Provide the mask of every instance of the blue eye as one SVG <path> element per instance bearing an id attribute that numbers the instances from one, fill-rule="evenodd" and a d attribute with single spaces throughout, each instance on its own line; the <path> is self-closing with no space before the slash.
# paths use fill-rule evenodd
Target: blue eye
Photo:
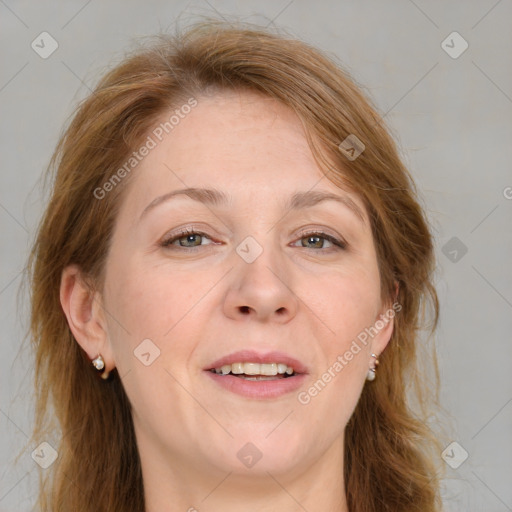
<path id="1" fill-rule="evenodd" d="M 330 252 L 334 250 L 347 249 L 347 244 L 342 240 L 340 240 L 333 236 L 322 232 L 314 231 L 313 232 L 303 233 L 297 241 L 301 243 L 301 247 L 303 248 L 315 250 L 319 249 L 323 252 Z M 186 229 L 161 242 L 160 246 L 173 249 L 180 247 L 184 249 L 194 249 L 203 245 L 211 245 L 211 243 L 202 243 L 202 240 L 212 240 L 209 236 L 202 232 L 196 231 L 192 229 Z M 325 240 L 333 245 L 333 247 L 325 247 Z M 314 245 L 311 247 L 307 246 L 310 243 Z M 305 239 L 307 243 L 302 243 Z"/>
<path id="2" fill-rule="evenodd" d="M 201 245 L 207 245 L 209 244 L 195 243 L 201 238 L 207 238 L 211 240 L 206 234 L 187 229 L 175 235 L 168 239 L 163 241 L 161 244 L 164 247 L 168 247 L 172 245 L 177 245 L 181 247 L 188 248 L 192 248 L 197 247 Z M 178 244 L 174 243 L 178 241 Z"/>
<path id="3" fill-rule="evenodd" d="M 335 237 L 322 232 L 310 232 L 308 233 L 304 233 L 301 235 L 300 242 L 307 240 L 307 243 L 317 244 L 316 247 L 307 247 L 307 245 L 302 244 L 302 247 L 306 248 L 315 249 L 325 249 L 330 252 L 334 248 L 327 248 L 323 247 L 325 239 L 331 243 L 338 248 L 342 249 L 346 249 L 347 245 L 345 241 L 339 240 Z"/>

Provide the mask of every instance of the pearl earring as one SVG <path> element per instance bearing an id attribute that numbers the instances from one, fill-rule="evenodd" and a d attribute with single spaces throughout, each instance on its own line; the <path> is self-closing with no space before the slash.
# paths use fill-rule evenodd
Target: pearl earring
<path id="1" fill-rule="evenodd" d="M 376 354 L 372 353 L 371 356 L 372 357 L 375 359 L 374 364 L 374 366 L 370 368 L 367 375 L 366 380 L 371 381 L 373 381 L 376 377 L 376 367 L 378 366 L 379 362 L 379 361 Z"/>
<path id="2" fill-rule="evenodd" d="M 105 366 L 105 362 L 102 356 L 99 354 L 96 358 L 92 360 L 92 363 L 96 370 L 100 371 L 104 370 Z M 103 371 L 101 374 L 102 379 L 107 379 L 109 375 L 109 372 Z"/>
<path id="3" fill-rule="evenodd" d="M 94 359 L 93 358 L 92 363 L 96 370 L 100 371 L 104 369 L 105 365 L 105 363 L 101 355 L 99 355 Z"/>

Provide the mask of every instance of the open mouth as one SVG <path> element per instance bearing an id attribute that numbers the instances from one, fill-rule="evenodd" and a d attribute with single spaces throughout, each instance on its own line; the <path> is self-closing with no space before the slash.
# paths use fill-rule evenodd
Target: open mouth
<path id="1" fill-rule="evenodd" d="M 253 381 L 263 381 L 284 379 L 298 375 L 293 368 L 283 363 L 268 363 L 238 362 L 231 364 L 227 364 L 217 368 L 212 368 L 208 371 L 223 376 L 230 375 L 244 380 Z"/>
<path id="2" fill-rule="evenodd" d="M 242 351 L 211 363 L 208 367 L 204 368 L 204 372 L 211 380 L 224 389 L 247 398 L 259 400 L 277 399 L 293 393 L 302 385 L 307 377 L 308 369 L 299 361 L 281 353 L 275 352 L 270 354 L 262 355 L 249 351 Z"/>

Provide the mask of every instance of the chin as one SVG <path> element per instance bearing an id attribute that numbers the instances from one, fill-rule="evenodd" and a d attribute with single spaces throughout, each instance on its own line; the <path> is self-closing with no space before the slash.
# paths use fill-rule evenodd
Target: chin
<path id="1" fill-rule="evenodd" d="M 268 472 L 272 474 L 287 473 L 297 468 L 304 456 L 304 436 L 291 432 L 281 426 L 276 429 L 278 422 L 273 424 L 271 428 L 266 428 L 256 432 L 249 429 L 242 432 L 233 433 L 235 438 L 230 443 L 230 450 L 226 453 L 225 447 L 218 447 L 223 454 L 221 459 L 225 466 L 225 470 L 244 475 L 250 473 L 255 476 L 260 474 L 268 477 Z"/>
<path id="2" fill-rule="evenodd" d="M 249 448 L 247 446 L 241 450 L 247 450 L 238 459 L 238 454 L 233 458 L 227 458 L 216 462 L 220 469 L 225 472 L 230 472 L 234 475 L 237 475 L 244 479 L 249 475 L 254 478 L 257 477 L 268 478 L 270 474 L 276 477 L 279 475 L 290 475 L 300 471 L 301 462 L 300 458 L 284 450 L 275 450 L 272 452 L 258 451 L 253 447 Z"/>

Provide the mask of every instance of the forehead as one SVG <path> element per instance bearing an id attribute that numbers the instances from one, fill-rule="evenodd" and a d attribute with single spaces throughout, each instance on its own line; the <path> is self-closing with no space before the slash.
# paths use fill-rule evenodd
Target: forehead
<path id="1" fill-rule="evenodd" d="M 201 96 L 194 98 L 195 106 L 180 116 L 174 115 L 179 106 L 170 111 L 163 113 L 148 136 L 155 145 L 138 165 L 129 192 L 131 199 L 128 203 L 132 218 L 138 217 L 151 201 L 165 193 L 188 188 L 213 188 L 223 190 L 231 199 L 251 199 L 269 200 L 271 196 L 280 199 L 293 193 L 307 191 L 341 193 L 341 189 L 326 178 L 316 162 L 307 141 L 302 123 L 292 109 L 273 99 L 254 92 L 227 91 L 210 97 Z M 346 189 L 351 200 L 364 211 L 364 205 L 355 192 Z M 174 123 L 179 117 L 179 123 L 170 125 L 169 119 L 173 116 Z"/>

